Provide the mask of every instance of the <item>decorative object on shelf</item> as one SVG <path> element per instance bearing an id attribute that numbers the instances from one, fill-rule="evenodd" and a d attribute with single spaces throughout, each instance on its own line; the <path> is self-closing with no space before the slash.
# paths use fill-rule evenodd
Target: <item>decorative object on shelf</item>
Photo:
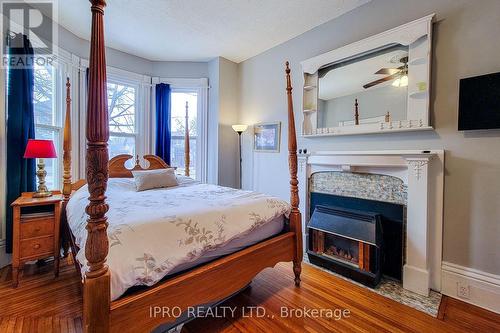
<path id="1" fill-rule="evenodd" d="M 385 122 L 391 122 L 391 116 L 389 111 L 388 110 L 385 116 Z"/>
<path id="2" fill-rule="evenodd" d="M 419 92 L 423 92 L 427 90 L 427 83 L 424 81 L 420 81 L 422 82 L 417 82 L 417 89 Z"/>
<path id="3" fill-rule="evenodd" d="M 38 158 L 37 170 L 36 174 L 38 178 L 38 189 L 33 195 L 34 198 L 50 197 L 52 194 L 48 189 L 45 183 L 45 178 L 47 174 L 45 167 L 44 158 L 56 158 L 57 156 L 55 148 L 53 142 L 49 140 L 29 139 L 25 151 L 24 158 Z"/>
<path id="4" fill-rule="evenodd" d="M 238 133 L 239 145 L 239 188 L 243 187 L 242 186 L 242 163 L 241 144 L 241 134 L 247 130 L 248 126 L 249 125 L 239 124 L 235 124 L 237 125 L 232 125 L 233 130 Z"/>
<path id="5" fill-rule="evenodd" d="M 275 122 L 271 123 L 266 123 L 256 124 L 254 127 L 254 150 L 258 152 L 279 152 L 280 148 L 281 126 L 281 122 Z"/>
<path id="6" fill-rule="evenodd" d="M 355 113 L 354 115 L 355 125 L 359 125 L 359 116 L 358 101 L 359 100 L 355 99 Z"/>

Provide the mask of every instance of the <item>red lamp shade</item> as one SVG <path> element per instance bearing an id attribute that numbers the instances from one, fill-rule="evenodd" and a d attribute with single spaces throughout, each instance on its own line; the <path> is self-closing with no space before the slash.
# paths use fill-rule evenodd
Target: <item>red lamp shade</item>
<path id="1" fill-rule="evenodd" d="M 29 139 L 25 151 L 24 158 L 56 158 L 57 156 L 55 148 L 53 143 L 51 140 L 47 140 Z"/>

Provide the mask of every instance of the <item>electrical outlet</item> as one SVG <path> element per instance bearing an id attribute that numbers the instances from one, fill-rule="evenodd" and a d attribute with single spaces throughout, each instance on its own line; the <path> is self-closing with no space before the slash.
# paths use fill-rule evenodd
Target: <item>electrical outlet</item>
<path id="1" fill-rule="evenodd" d="M 457 296 L 464 299 L 469 299 L 470 297 L 470 287 L 468 283 L 466 282 L 457 282 Z"/>

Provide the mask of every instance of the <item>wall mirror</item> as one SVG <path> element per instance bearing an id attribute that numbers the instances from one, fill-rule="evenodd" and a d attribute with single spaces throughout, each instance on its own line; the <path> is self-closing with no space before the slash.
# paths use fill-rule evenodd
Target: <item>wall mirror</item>
<path id="1" fill-rule="evenodd" d="M 318 73 L 318 127 L 325 128 L 350 126 L 357 124 L 376 123 L 387 120 L 407 120 L 408 65 L 408 46 L 396 45 L 361 57 L 331 65 L 320 69 Z"/>
<path id="2" fill-rule="evenodd" d="M 431 28 L 433 15 L 429 16 L 307 60 L 302 63 L 304 73 L 303 120 L 302 132 L 303 136 L 341 135 L 424 130 L 432 129 L 429 123 L 429 86 L 430 82 Z"/>

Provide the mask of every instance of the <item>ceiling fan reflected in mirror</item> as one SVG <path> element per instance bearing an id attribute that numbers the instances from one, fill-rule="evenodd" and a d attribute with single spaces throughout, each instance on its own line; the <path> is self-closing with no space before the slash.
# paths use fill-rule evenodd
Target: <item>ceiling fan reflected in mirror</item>
<path id="1" fill-rule="evenodd" d="M 363 89 L 367 89 L 382 83 L 393 80 L 392 86 L 399 87 L 406 87 L 408 84 L 408 56 L 398 56 L 391 59 L 391 63 L 402 63 L 403 65 L 396 68 L 382 68 L 373 74 L 382 75 L 388 75 L 382 78 L 363 85 Z"/>

